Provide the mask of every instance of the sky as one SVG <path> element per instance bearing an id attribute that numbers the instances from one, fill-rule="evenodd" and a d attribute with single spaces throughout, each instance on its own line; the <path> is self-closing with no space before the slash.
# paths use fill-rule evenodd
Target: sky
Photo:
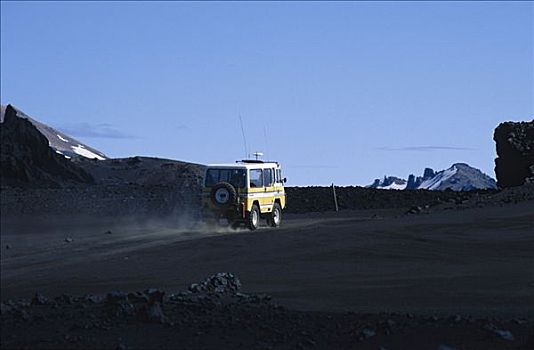
<path id="1" fill-rule="evenodd" d="M 255 151 L 266 153 L 264 158 L 281 162 L 289 185 L 368 185 L 375 179 L 389 174 L 405 178 L 412 173 L 421 175 L 425 167 L 442 170 L 463 161 L 494 177 L 495 144 L 492 138 L 494 129 L 500 122 L 534 119 L 534 3 L 528 2 L 7 2 L 1 1 L 1 104 L 12 104 L 38 120 L 56 128 L 105 153 L 108 157 L 151 156 L 203 163 L 233 162 Z M 240 115 L 246 137 L 246 151 L 241 130 Z"/>

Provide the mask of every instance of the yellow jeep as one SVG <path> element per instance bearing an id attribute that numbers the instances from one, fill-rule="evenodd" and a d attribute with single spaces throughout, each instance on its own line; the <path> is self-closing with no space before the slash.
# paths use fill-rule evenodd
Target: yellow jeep
<path id="1" fill-rule="evenodd" d="M 279 227 L 282 219 L 282 211 L 287 203 L 283 184 L 287 181 L 282 177 L 280 164 L 276 162 L 266 162 L 259 160 L 242 160 L 232 164 L 220 164 L 208 165 L 205 173 L 203 195 L 203 212 L 206 219 L 212 219 L 218 222 L 225 219 L 234 229 L 243 224 L 251 230 L 259 228 L 260 218 L 266 219 L 269 226 L 274 227 Z"/>

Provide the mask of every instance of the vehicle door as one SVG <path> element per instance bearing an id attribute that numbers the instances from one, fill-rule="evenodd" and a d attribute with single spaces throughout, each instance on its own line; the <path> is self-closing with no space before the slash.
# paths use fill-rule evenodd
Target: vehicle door
<path id="1" fill-rule="evenodd" d="M 256 200 L 260 206 L 260 211 L 263 212 L 262 208 L 264 192 L 265 192 L 264 187 L 264 178 L 262 169 L 250 169 L 248 179 L 249 177 L 248 200 L 247 211 L 251 211 L 252 205 Z"/>
<path id="2" fill-rule="evenodd" d="M 274 203 L 275 197 L 275 173 L 273 168 L 267 168 L 263 170 L 264 180 L 264 194 L 262 200 L 262 212 L 271 212 Z"/>

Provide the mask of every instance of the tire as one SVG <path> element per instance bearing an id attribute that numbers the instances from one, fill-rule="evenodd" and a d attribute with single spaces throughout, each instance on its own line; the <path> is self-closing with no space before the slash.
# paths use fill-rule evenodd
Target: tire
<path id="1" fill-rule="evenodd" d="M 257 205 L 255 203 L 252 207 L 251 211 L 247 214 L 246 222 L 246 226 L 252 231 L 256 230 L 259 226 L 260 218 L 260 211 Z"/>
<path id="2" fill-rule="evenodd" d="M 210 193 L 210 197 L 212 202 L 215 206 L 223 208 L 223 207 L 227 207 L 235 203 L 237 198 L 237 192 L 234 186 L 226 182 L 222 182 L 215 185 L 212 189 Z"/>
<path id="3" fill-rule="evenodd" d="M 282 219 L 282 211 L 281 207 L 279 203 L 274 203 L 272 211 L 269 217 L 268 218 L 268 222 L 269 226 L 276 228 L 280 226 Z"/>

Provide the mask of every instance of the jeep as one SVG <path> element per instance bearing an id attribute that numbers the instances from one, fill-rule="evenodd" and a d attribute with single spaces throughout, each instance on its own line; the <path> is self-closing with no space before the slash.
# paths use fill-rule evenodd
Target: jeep
<path id="1" fill-rule="evenodd" d="M 243 224 L 251 230 L 255 230 L 259 227 L 260 219 L 265 219 L 268 225 L 275 228 L 280 226 L 282 218 L 282 211 L 287 203 L 283 184 L 287 181 L 282 176 L 280 164 L 276 162 L 266 162 L 259 160 L 242 160 L 232 164 L 208 165 L 205 173 L 203 193 L 203 215 L 206 220 L 219 222 L 224 221 L 233 228 L 237 228 Z"/>

